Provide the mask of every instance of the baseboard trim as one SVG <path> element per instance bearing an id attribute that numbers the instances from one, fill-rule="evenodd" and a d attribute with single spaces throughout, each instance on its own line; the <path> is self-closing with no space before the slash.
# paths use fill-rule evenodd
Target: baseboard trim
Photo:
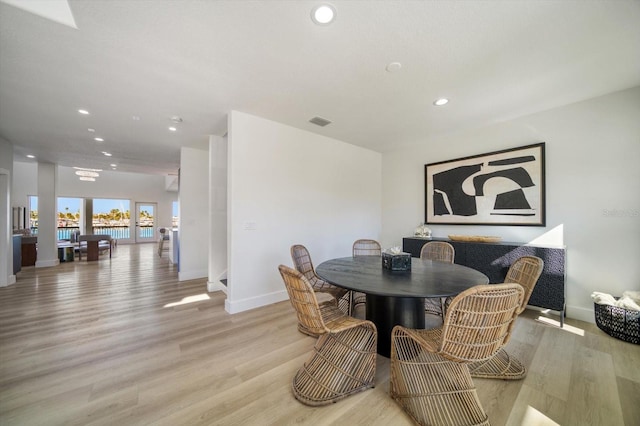
<path id="1" fill-rule="evenodd" d="M 231 302 L 228 298 L 225 302 L 225 309 L 228 313 L 233 314 L 257 308 L 279 302 L 289 299 L 286 290 L 283 290 L 262 295 Z"/>
<path id="2" fill-rule="evenodd" d="M 16 275 L 10 275 L 7 277 L 7 281 L 6 283 L 0 282 L 0 287 L 7 287 L 16 283 Z"/>
<path id="3" fill-rule="evenodd" d="M 202 270 L 182 271 L 181 270 L 178 274 L 178 281 L 183 281 L 203 278 L 207 278 L 208 276 L 208 272 L 207 268 Z"/>
<path id="4" fill-rule="evenodd" d="M 227 288 L 224 284 L 219 281 L 215 282 L 208 281 L 207 284 L 207 291 L 209 292 L 222 291 L 226 294 L 227 294 Z"/>
<path id="5" fill-rule="evenodd" d="M 567 317 L 591 323 L 595 323 L 595 317 L 594 310 L 586 308 L 574 306 L 567 306 Z"/>
<path id="6" fill-rule="evenodd" d="M 59 265 L 59 259 L 55 258 L 57 259 L 49 260 L 37 260 L 35 264 L 36 269 L 37 268 L 46 267 L 50 267 Z"/>

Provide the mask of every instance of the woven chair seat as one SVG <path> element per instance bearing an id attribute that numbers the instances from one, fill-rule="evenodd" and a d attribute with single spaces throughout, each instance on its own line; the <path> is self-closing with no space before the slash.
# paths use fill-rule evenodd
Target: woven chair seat
<path id="1" fill-rule="evenodd" d="M 515 357 L 511 355 L 505 350 L 501 349 L 496 355 L 488 360 L 469 364 L 469 369 L 472 377 L 481 378 L 512 380 L 516 380 L 524 378 L 526 375 L 527 371 L 524 365 Z"/>
<path id="2" fill-rule="evenodd" d="M 340 325 L 349 324 L 349 319 L 354 319 L 344 315 L 344 310 L 337 306 L 335 300 L 330 300 L 318 304 L 322 318 L 328 328 L 334 331 L 338 331 L 346 327 Z M 298 330 L 303 333 L 313 337 L 319 337 L 322 333 L 313 332 L 306 328 L 303 323 L 299 322 L 298 325 Z"/>

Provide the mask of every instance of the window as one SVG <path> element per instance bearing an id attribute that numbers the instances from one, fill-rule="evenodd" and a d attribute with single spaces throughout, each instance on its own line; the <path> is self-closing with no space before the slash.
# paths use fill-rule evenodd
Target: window
<path id="1" fill-rule="evenodd" d="M 93 199 L 93 216 L 92 223 L 95 234 L 106 234 L 115 239 L 130 239 L 130 201 L 121 199 Z"/>
<path id="2" fill-rule="evenodd" d="M 80 230 L 80 226 L 83 208 L 83 199 L 77 198 L 70 198 L 58 197 L 57 202 L 57 236 L 58 240 L 67 240 L 71 239 L 71 234 L 75 231 Z"/>
<path id="3" fill-rule="evenodd" d="M 28 196 L 28 202 L 29 210 L 28 215 L 29 217 L 28 222 L 28 226 L 32 234 L 36 236 L 38 229 L 38 196 Z"/>

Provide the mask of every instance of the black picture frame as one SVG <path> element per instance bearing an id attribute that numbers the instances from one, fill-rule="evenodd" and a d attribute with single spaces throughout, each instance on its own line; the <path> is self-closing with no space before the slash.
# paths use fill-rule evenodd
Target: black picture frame
<path id="1" fill-rule="evenodd" d="M 545 189 L 545 142 L 434 163 L 425 165 L 425 223 L 430 224 L 475 225 L 530 226 L 546 226 Z"/>

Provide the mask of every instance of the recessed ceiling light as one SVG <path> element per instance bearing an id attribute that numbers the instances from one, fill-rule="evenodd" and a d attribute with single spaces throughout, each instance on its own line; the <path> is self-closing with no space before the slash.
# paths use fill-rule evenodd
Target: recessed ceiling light
<path id="1" fill-rule="evenodd" d="M 110 164 L 110 166 L 115 168 L 116 166 L 117 168 L 117 164 Z"/>
<path id="2" fill-rule="evenodd" d="M 96 141 L 99 142 L 104 142 L 104 139 L 99 137 L 97 137 L 93 139 Z"/>
<path id="3" fill-rule="evenodd" d="M 443 106 L 445 105 L 450 101 L 446 98 L 440 98 L 436 100 L 432 103 L 436 106 Z"/>
<path id="4" fill-rule="evenodd" d="M 173 132 L 177 131 L 177 128 L 173 126 L 170 126 L 168 129 Z"/>
<path id="5" fill-rule="evenodd" d="M 86 177 L 83 176 L 79 177 L 79 180 L 84 181 L 89 181 L 94 182 L 95 180 L 95 178 L 91 177 Z"/>
<path id="6" fill-rule="evenodd" d="M 29 154 L 25 156 L 28 158 L 33 159 L 36 157 L 33 155 Z"/>
<path id="7" fill-rule="evenodd" d="M 112 156 L 112 154 L 108 152 L 103 151 L 102 154 L 106 156 L 110 156 L 108 157 Z"/>
<path id="8" fill-rule="evenodd" d="M 323 4 L 313 8 L 311 14 L 311 18 L 313 22 L 319 25 L 328 25 L 335 19 L 336 15 L 336 10 L 332 5 L 328 4 Z"/>
<path id="9" fill-rule="evenodd" d="M 103 169 L 86 168 L 82 167 L 78 167 L 74 166 L 73 168 L 77 170 L 83 170 L 97 172 L 101 172 L 102 170 Z"/>
<path id="10" fill-rule="evenodd" d="M 92 133 L 96 132 L 94 131 L 96 130 L 92 128 L 88 128 L 87 130 Z"/>
<path id="11" fill-rule="evenodd" d="M 83 115 L 89 115 L 89 111 L 88 111 L 84 109 L 78 109 L 78 113 L 82 114 Z"/>
<path id="12" fill-rule="evenodd" d="M 76 170 L 75 173 L 76 175 L 84 177 L 99 177 L 99 173 L 93 171 L 81 170 Z"/>

